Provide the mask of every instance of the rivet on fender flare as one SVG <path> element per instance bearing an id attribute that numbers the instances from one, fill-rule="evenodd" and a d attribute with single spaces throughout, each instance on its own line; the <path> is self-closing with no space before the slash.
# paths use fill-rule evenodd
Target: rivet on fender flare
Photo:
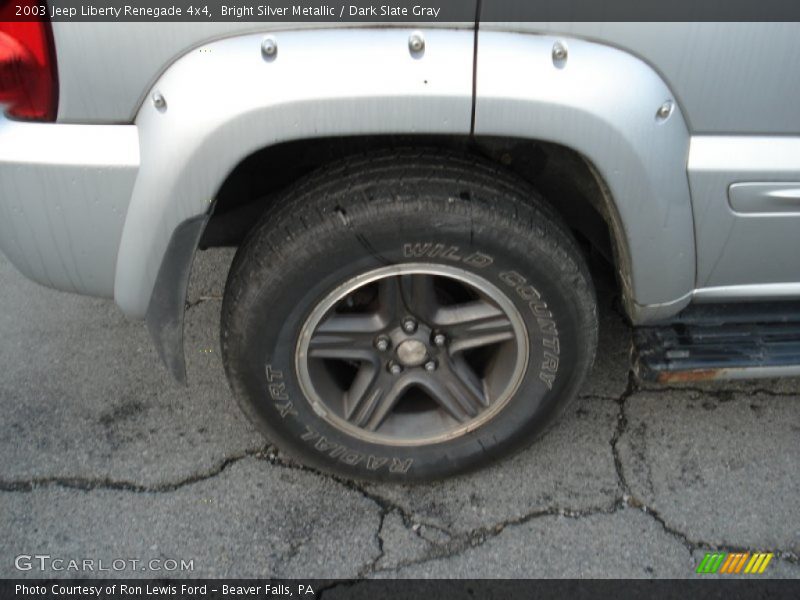
<path id="1" fill-rule="evenodd" d="M 409 50 L 413 56 L 418 56 L 422 54 L 425 48 L 425 42 L 423 34 L 419 30 L 411 33 L 408 40 L 408 44 Z"/>
<path id="2" fill-rule="evenodd" d="M 568 49 L 565 43 L 561 41 L 556 41 L 553 46 L 552 51 L 552 58 L 554 66 L 561 68 L 565 65 L 568 57 Z"/>
<path id="3" fill-rule="evenodd" d="M 165 110 L 167 105 L 164 96 L 159 92 L 157 91 L 152 94 L 152 101 L 155 108 L 161 111 Z"/>
<path id="4" fill-rule="evenodd" d="M 264 38 L 261 44 L 261 50 L 262 54 L 266 60 L 272 60 L 276 57 L 278 49 L 277 42 L 274 37 L 270 36 Z"/>
<path id="5" fill-rule="evenodd" d="M 656 119 L 662 122 L 669 118 L 672 113 L 674 108 L 674 104 L 671 100 L 667 100 L 659 107 L 656 113 Z"/>

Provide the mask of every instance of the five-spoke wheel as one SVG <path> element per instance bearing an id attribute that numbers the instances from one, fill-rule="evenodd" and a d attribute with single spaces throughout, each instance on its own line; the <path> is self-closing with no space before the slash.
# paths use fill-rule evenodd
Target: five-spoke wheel
<path id="1" fill-rule="evenodd" d="M 372 270 L 339 286 L 315 307 L 303 328 L 297 348 L 296 363 L 300 382 L 318 414 L 333 424 L 367 440 L 396 444 L 431 442 L 449 437 L 478 425 L 504 406 L 526 372 L 528 340 L 522 318 L 513 303 L 495 286 L 473 273 L 444 265 L 406 264 Z"/>

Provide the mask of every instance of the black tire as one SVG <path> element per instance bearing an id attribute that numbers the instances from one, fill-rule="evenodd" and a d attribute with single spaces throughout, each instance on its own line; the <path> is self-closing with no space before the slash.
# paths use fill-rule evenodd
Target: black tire
<path id="1" fill-rule="evenodd" d="M 287 191 L 254 227 L 238 251 L 229 274 L 222 309 L 221 340 L 226 375 L 243 410 L 271 441 L 298 460 L 319 469 L 353 478 L 404 482 L 442 477 L 476 468 L 524 447 L 543 434 L 576 395 L 592 365 L 597 341 L 596 301 L 588 270 L 574 238 L 558 215 L 527 183 L 481 160 L 437 151 L 407 150 L 346 159 L 316 172 Z M 299 381 L 297 352 L 300 332 L 317 303 L 345 280 L 387 265 L 401 265 L 411 262 L 455 266 L 488 281 L 505 294 L 522 317 L 528 338 L 526 367 L 517 389 L 500 411 L 478 427 L 451 439 L 415 445 L 385 444 L 353 435 L 315 412 Z"/>

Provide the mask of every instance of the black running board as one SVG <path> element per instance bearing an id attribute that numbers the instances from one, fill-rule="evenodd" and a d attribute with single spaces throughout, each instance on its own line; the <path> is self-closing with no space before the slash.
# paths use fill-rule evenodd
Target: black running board
<path id="1" fill-rule="evenodd" d="M 657 326 L 638 327 L 634 331 L 633 363 L 635 372 L 641 380 L 665 383 L 725 379 L 742 379 L 793 376 L 800 376 L 800 302 L 772 302 L 752 304 L 705 304 L 691 305 L 670 323 Z"/>

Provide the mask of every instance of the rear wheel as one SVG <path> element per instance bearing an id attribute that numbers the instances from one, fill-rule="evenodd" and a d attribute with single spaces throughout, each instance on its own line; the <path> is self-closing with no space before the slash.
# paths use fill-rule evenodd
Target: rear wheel
<path id="1" fill-rule="evenodd" d="M 543 432 L 574 395 L 592 363 L 597 335 L 595 299 L 586 267 L 571 235 L 552 209 L 523 182 L 480 161 L 456 156 L 410 151 L 346 160 L 316 173 L 290 190 L 251 232 L 234 259 L 225 293 L 222 328 L 223 356 L 229 380 L 244 410 L 277 445 L 311 465 L 351 477 L 405 481 L 444 476 L 478 466 L 521 447 Z"/>

